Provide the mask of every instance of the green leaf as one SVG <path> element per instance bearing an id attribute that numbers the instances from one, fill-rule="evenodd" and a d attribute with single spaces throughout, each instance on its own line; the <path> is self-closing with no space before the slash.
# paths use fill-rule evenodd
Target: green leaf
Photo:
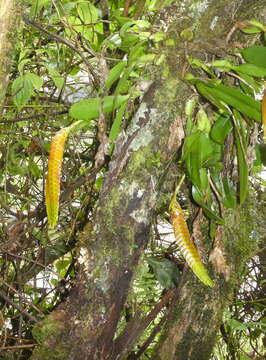
<path id="1" fill-rule="evenodd" d="M 34 91 L 34 89 L 30 80 L 26 79 L 25 80 L 25 76 L 20 76 L 19 78 L 15 79 L 12 85 L 12 95 L 14 96 L 13 100 L 18 109 L 22 109 L 20 108 L 27 103 Z"/>
<path id="2" fill-rule="evenodd" d="M 210 134 L 211 138 L 216 142 L 220 144 L 223 144 L 227 136 L 231 131 L 233 127 L 230 120 L 229 116 L 225 115 L 227 114 L 223 114 L 221 115 L 220 115 L 218 119 L 217 119 L 212 127 Z"/>
<path id="3" fill-rule="evenodd" d="M 183 40 L 187 41 L 191 41 L 192 40 L 194 36 L 193 31 L 191 28 L 187 28 L 183 30 L 182 30 L 180 34 L 180 36 Z"/>
<path id="4" fill-rule="evenodd" d="M 151 25 L 150 22 L 149 22 L 145 20 L 129 20 L 121 27 L 120 32 L 121 37 L 125 37 L 124 38 L 130 34 L 128 33 L 133 33 L 138 34 L 137 37 L 143 32 L 143 30 L 150 28 Z"/>
<path id="5" fill-rule="evenodd" d="M 75 16 L 68 16 L 67 19 L 69 23 L 70 24 L 74 26 L 65 29 L 66 33 L 69 37 L 73 37 L 73 30 L 74 28 L 76 32 L 80 32 L 90 44 L 91 47 L 97 49 L 98 45 L 98 32 L 94 30 L 96 30 L 96 25 L 92 26 L 86 26 L 86 24 L 90 24 L 93 23 L 93 18 L 89 17 L 87 20 L 89 21 L 87 22 L 86 23 L 85 19 L 81 20 L 79 17 Z M 86 8 L 87 6 L 88 5 L 83 6 L 82 4 L 82 7 Z M 89 13 L 84 14 L 85 18 L 88 14 Z"/>
<path id="6" fill-rule="evenodd" d="M 247 23 L 248 24 L 252 26 L 256 27 L 261 31 L 266 32 L 266 28 L 263 24 L 256 20 L 248 20 Z"/>
<path id="7" fill-rule="evenodd" d="M 198 156 L 200 167 L 203 167 L 205 162 L 211 158 L 213 150 L 212 143 L 209 138 L 207 134 L 202 132 L 203 131 L 197 131 L 187 136 L 185 140 L 183 158 L 185 161 L 191 153 Z"/>
<path id="8" fill-rule="evenodd" d="M 199 168 L 198 176 L 199 180 L 198 182 L 200 185 L 200 190 L 204 193 L 208 192 L 209 188 L 209 183 L 207 171 L 205 168 L 201 168 L 200 170 Z"/>
<path id="9" fill-rule="evenodd" d="M 83 120 L 95 119 L 99 116 L 101 108 L 102 103 L 102 109 L 104 113 L 108 113 L 113 111 L 119 107 L 129 99 L 129 95 L 119 95 L 117 96 L 107 96 L 103 98 L 97 98 L 85 99 L 71 106 L 69 113 L 73 118 Z"/>
<path id="10" fill-rule="evenodd" d="M 242 118 L 241 120 L 240 114 L 235 111 L 234 113 L 235 117 L 236 120 L 234 124 L 235 126 L 235 137 L 237 153 L 238 166 L 239 178 L 239 200 L 240 206 L 245 201 L 248 191 L 248 169 L 246 153 L 246 143 L 245 139 L 242 134 L 241 124 Z M 240 127 L 239 125 L 240 122 Z"/>
<path id="11" fill-rule="evenodd" d="M 114 142 L 116 139 L 120 131 L 121 124 L 123 119 L 123 116 L 127 105 L 126 101 L 125 103 L 121 105 L 121 107 L 117 113 L 111 128 L 109 136 L 109 140 L 112 142 Z"/>
<path id="12" fill-rule="evenodd" d="M 122 72 L 126 66 L 128 62 L 123 60 L 114 66 L 110 71 L 107 79 L 105 85 L 107 89 L 107 90 L 111 88 L 112 84 L 119 78 Z"/>
<path id="13" fill-rule="evenodd" d="M 256 156 L 256 160 L 254 162 L 254 166 L 262 166 L 260 165 L 266 166 L 266 144 L 262 143 L 264 144 L 256 144 L 255 149 Z"/>
<path id="14" fill-rule="evenodd" d="M 132 72 L 133 66 L 131 66 L 133 65 L 129 66 L 124 70 L 123 74 L 119 80 L 117 85 L 116 88 L 115 93 L 117 94 L 124 93 L 128 93 L 129 89 L 130 83 L 128 80 L 129 77 Z"/>
<path id="15" fill-rule="evenodd" d="M 211 157 L 213 149 L 212 144 L 207 134 L 203 133 L 203 132 L 199 130 L 187 136 L 185 140 L 183 151 L 183 158 L 185 161 L 192 152 L 195 156 L 196 152 L 198 154 L 200 167 L 204 166 L 204 163 Z"/>
<path id="16" fill-rule="evenodd" d="M 34 89 L 39 90 L 43 83 L 43 80 L 37 75 L 32 73 L 28 73 L 26 74 L 21 76 L 14 80 L 13 84 L 12 85 L 12 95 L 14 96 L 13 100 L 16 106 L 20 109 L 28 102 L 30 98 L 34 93 Z"/>
<path id="17" fill-rule="evenodd" d="M 121 49 L 127 52 L 129 48 L 134 46 L 135 45 L 139 42 L 139 36 L 135 34 L 127 33 L 126 33 L 124 37 L 122 39 Z"/>
<path id="18" fill-rule="evenodd" d="M 250 95 L 253 97 L 254 97 L 254 93 L 259 93 L 261 89 L 261 85 L 251 76 L 243 73 L 238 72 L 238 73 L 240 77 L 240 85 L 245 94 Z"/>
<path id="19" fill-rule="evenodd" d="M 163 32 L 157 31 L 159 32 L 154 33 L 150 36 L 150 40 L 151 40 L 156 43 L 157 42 L 162 41 L 166 38 L 166 34 Z"/>
<path id="20" fill-rule="evenodd" d="M 136 61 L 140 57 L 145 54 L 146 46 L 146 42 L 144 41 L 138 41 L 136 45 L 132 47 L 129 53 L 128 58 L 128 62 L 130 65 L 134 65 Z"/>
<path id="21" fill-rule="evenodd" d="M 151 266 L 154 273 L 155 277 L 163 288 L 168 289 L 173 288 L 177 286 L 180 279 L 180 273 L 175 263 L 165 258 L 152 258 L 150 257 L 146 259 L 149 265 Z"/>
<path id="22" fill-rule="evenodd" d="M 58 71 L 50 66 L 47 66 L 45 63 L 45 66 L 48 72 L 54 83 L 59 90 L 62 89 L 63 86 L 65 81 L 64 77 L 61 76 Z"/>
<path id="23" fill-rule="evenodd" d="M 233 100 L 228 99 L 231 101 L 233 108 L 234 106 L 234 101 L 236 104 L 240 103 L 242 104 L 238 106 L 243 106 L 242 103 L 249 105 L 247 106 L 255 109 L 254 110 L 254 111 L 259 113 L 257 117 L 260 117 L 260 110 L 261 106 L 259 102 L 255 100 L 251 97 L 245 94 L 236 88 L 229 87 L 222 84 L 216 85 L 216 89 L 220 92 L 226 94 L 226 98 L 229 98 L 229 95 L 232 99 Z M 231 105 L 229 101 L 227 105 Z M 223 98 L 222 101 L 224 101 Z"/>
<path id="24" fill-rule="evenodd" d="M 245 330 L 247 329 L 247 325 L 244 323 L 240 322 L 237 320 L 233 319 L 229 319 L 226 323 L 228 325 L 233 329 L 236 330 Z"/>
<path id="25" fill-rule="evenodd" d="M 205 200 L 204 197 L 203 193 L 195 186 L 192 186 L 192 196 L 196 203 L 201 206 L 203 210 L 207 217 L 214 220 L 220 224 L 224 224 L 224 220 L 212 210 Z"/>
<path id="26" fill-rule="evenodd" d="M 41 177 L 42 173 L 41 169 L 38 166 L 33 160 L 30 160 L 29 163 L 29 169 L 32 174 L 33 175 L 35 179 L 39 179 Z"/>
<path id="27" fill-rule="evenodd" d="M 241 112 L 243 114 L 247 116 L 256 121 L 261 123 L 261 106 L 259 102 L 235 88 L 231 88 L 222 84 L 217 85 L 215 86 L 210 83 L 208 84 L 201 82 L 201 84 L 197 83 L 196 85 L 200 92 L 203 90 L 209 100 L 213 102 L 216 106 L 220 107 L 219 102 L 221 101 Z"/>
<path id="28" fill-rule="evenodd" d="M 196 116 L 197 120 L 197 126 L 198 130 L 202 131 L 203 132 L 209 133 L 211 126 L 210 121 L 206 113 L 202 107 L 201 107 L 198 112 Z"/>
<path id="29" fill-rule="evenodd" d="M 30 61 L 32 60 L 28 58 L 24 58 L 26 59 L 23 59 L 20 61 L 18 65 L 18 69 L 19 73 L 23 73 L 24 66 L 28 63 L 32 62 Z"/>
<path id="30" fill-rule="evenodd" d="M 77 11 L 79 16 L 83 22 L 83 23 L 88 24 L 96 23 L 98 19 L 98 12 L 97 8 L 88 1 L 81 2 L 77 4 Z"/>
<path id="31" fill-rule="evenodd" d="M 150 63 L 155 59 L 156 55 L 154 54 L 145 54 L 141 56 L 136 60 L 136 65 L 143 65 L 149 63 Z"/>
<path id="32" fill-rule="evenodd" d="M 188 62 L 189 60 L 190 65 L 194 68 L 202 68 L 206 73 L 210 75 L 210 77 L 214 78 L 215 76 L 215 75 L 206 65 L 203 61 L 197 58 L 189 57 Z"/>
<path id="33" fill-rule="evenodd" d="M 35 90 L 40 90 L 41 86 L 42 88 L 43 83 L 43 79 L 37 75 L 33 73 L 28 73 L 24 75 L 25 78 L 31 81 L 32 85 L 33 86 Z"/>
<path id="34" fill-rule="evenodd" d="M 258 46 L 254 45 L 245 49 L 241 52 L 246 62 L 253 64 L 260 67 L 266 67 L 266 47 L 262 46 Z"/>
<path id="35" fill-rule="evenodd" d="M 187 117 L 186 126 L 186 133 L 189 134 L 192 132 L 193 126 L 193 115 L 196 107 L 198 103 L 198 98 L 199 97 L 195 96 L 194 97 L 188 100 L 185 105 L 185 113 Z"/>
<path id="36" fill-rule="evenodd" d="M 226 60 L 215 60 L 217 61 L 213 61 L 211 64 L 212 67 L 216 67 L 220 69 L 227 70 L 229 69 L 230 70 L 234 65 L 228 61 Z"/>
<path id="37" fill-rule="evenodd" d="M 65 260 L 59 260 L 55 262 L 55 266 L 57 270 L 61 273 L 62 270 L 67 270 L 67 269 L 71 263 L 71 259 L 67 259 Z"/>
<path id="38" fill-rule="evenodd" d="M 223 203 L 225 207 L 230 208 L 235 208 L 236 206 L 236 195 L 235 191 L 233 187 L 229 182 L 228 178 L 227 177 L 222 180 L 223 188 Z"/>
<path id="39" fill-rule="evenodd" d="M 266 75 L 266 67 L 258 66 L 253 64 L 240 64 L 242 65 L 235 66 L 232 68 L 235 72 L 239 73 L 243 73 L 249 75 L 257 77 L 265 77 Z M 264 65 L 266 66 L 266 64 Z"/>
<path id="40" fill-rule="evenodd" d="M 223 102 L 222 102 L 209 91 L 209 88 L 206 83 L 202 82 L 203 81 L 196 80 L 195 83 L 197 90 L 200 94 L 212 103 L 218 108 L 228 113 L 228 109 L 224 104 Z M 194 80 L 193 81 L 194 83 Z"/>
<path id="41" fill-rule="evenodd" d="M 50 0 L 39 0 L 37 1 L 32 2 L 32 5 L 30 13 L 30 17 L 36 17 L 43 7 L 44 9 L 50 5 Z"/>
<path id="42" fill-rule="evenodd" d="M 134 25 L 135 23 L 135 21 L 133 20 L 129 20 L 127 17 L 127 20 L 122 26 L 120 30 L 120 36 L 122 37 L 126 36 L 127 31 L 131 28 L 130 27 Z"/>
<path id="43" fill-rule="evenodd" d="M 245 26 L 244 26 L 240 28 L 244 33 L 253 34 L 258 33 L 262 31 L 264 32 L 266 31 L 265 26 L 256 20 L 249 20 L 244 23 Z"/>
<path id="44" fill-rule="evenodd" d="M 207 174 L 205 169 L 203 169 L 207 163 L 212 157 L 214 153 L 212 142 L 206 134 L 200 131 L 198 131 L 191 134 L 186 137 L 183 149 L 183 160 L 185 160 L 186 166 L 191 180 L 194 185 L 198 187 L 201 191 L 205 192 L 207 188 L 208 184 L 207 178 Z"/>

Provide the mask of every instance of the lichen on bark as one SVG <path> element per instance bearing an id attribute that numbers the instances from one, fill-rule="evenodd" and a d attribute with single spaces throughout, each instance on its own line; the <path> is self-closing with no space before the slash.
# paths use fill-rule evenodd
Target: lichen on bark
<path id="1" fill-rule="evenodd" d="M 195 52 L 204 53 L 206 38 L 201 38 L 202 34 L 208 34 L 211 42 L 215 43 L 217 34 L 224 33 L 224 27 L 229 30 L 228 21 L 223 27 L 221 17 L 214 23 L 217 6 L 220 14 L 222 3 L 229 4 L 228 0 L 217 5 L 217 1 L 208 1 L 209 7 L 205 12 L 189 14 L 190 7 L 202 1 L 175 2 L 174 7 L 162 12 L 158 21 L 167 25 L 168 39 L 172 40 L 170 47 L 166 44 L 162 49 L 167 61 L 158 77 L 150 87 L 124 136 L 117 145 L 103 184 L 93 223 L 79 237 L 79 245 L 85 261 L 81 261 L 77 284 L 64 304 L 60 305 L 59 310 L 64 310 L 67 319 L 64 328 L 57 327 L 52 336 L 48 334 L 36 351 L 34 359 L 41 359 L 38 355 L 52 340 L 63 346 L 68 343 L 71 335 L 72 346 L 65 359 L 88 359 L 95 360 L 112 359 L 114 339 L 121 312 L 127 296 L 133 274 L 140 258 L 150 238 L 152 220 L 156 203 L 160 195 L 161 185 L 173 158 L 180 146 L 184 136 L 182 115 L 184 103 L 191 93 L 189 87 L 179 79 L 186 65 L 186 52 L 195 46 Z M 209 357 L 221 319 L 222 312 L 231 295 L 237 279 L 227 282 L 220 275 L 216 275 L 217 285 L 214 289 L 209 289 L 198 283 L 190 272 L 185 277 L 180 297 L 173 313 L 169 318 L 152 359 L 190 359 L 205 360 Z M 184 44 L 176 30 L 182 27 L 182 18 L 187 20 L 186 26 L 198 24 L 197 31 L 200 41 L 190 44 Z M 228 214 L 228 232 L 224 236 L 226 252 L 230 253 L 230 237 L 247 217 L 244 211 L 241 219 L 236 211 Z M 250 235 L 250 227 L 242 230 L 234 246 L 232 258 L 228 257 L 228 262 L 233 265 L 238 245 Z M 246 252 L 247 257 L 251 249 L 242 244 L 241 253 Z M 210 23 L 215 25 L 215 32 L 206 31 Z M 228 8 L 226 14 L 231 19 Z M 244 264 L 242 258 L 238 264 Z M 235 2 L 240 4 L 243 0 Z"/>
<path id="2" fill-rule="evenodd" d="M 3 105 L 9 80 L 9 72 L 11 61 L 11 54 L 17 39 L 16 35 L 20 19 L 21 19 L 22 11 L 21 0 L 0 0 L 0 114 L 1 112 L 1 106 Z"/>
<path id="3" fill-rule="evenodd" d="M 80 235 L 80 247 L 87 260 L 81 265 L 80 278 L 79 282 L 64 305 L 59 306 L 59 310 L 64 310 L 66 317 L 71 319 L 63 329 L 59 329 L 58 334 L 53 334 L 53 339 L 57 339 L 59 344 L 66 341 L 67 335 L 71 333 L 73 345 L 67 358 L 84 359 L 109 359 L 112 352 L 112 342 L 123 306 L 126 299 L 132 276 L 139 259 L 149 240 L 155 205 L 159 195 L 162 179 L 166 172 L 169 164 L 181 143 L 178 137 L 182 131 L 173 131 L 173 123 L 177 127 L 183 128 L 182 121 L 176 122 L 176 118 L 181 119 L 182 100 L 187 89 L 187 85 L 180 83 L 178 79 L 169 77 L 166 81 L 156 81 L 145 95 L 128 131 L 110 165 L 110 169 L 105 178 L 97 208 L 93 226 L 85 232 Z M 44 343 L 50 342 L 49 335 Z M 176 101 L 177 96 L 181 102 Z M 168 141 L 172 136 L 172 142 Z"/>

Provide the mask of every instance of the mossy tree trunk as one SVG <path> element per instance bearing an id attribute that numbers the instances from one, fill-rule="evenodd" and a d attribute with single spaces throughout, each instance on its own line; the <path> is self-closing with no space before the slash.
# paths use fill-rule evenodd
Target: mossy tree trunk
<path id="1" fill-rule="evenodd" d="M 180 292 L 178 301 L 173 311 L 168 318 L 161 334 L 159 343 L 154 350 L 153 359 L 167 360 L 178 359 L 204 360 L 209 359 L 216 340 L 216 336 L 222 322 L 222 316 L 224 308 L 232 303 L 236 289 L 240 286 L 245 270 L 245 263 L 250 256 L 254 253 L 257 245 L 256 240 L 252 239 L 252 233 L 255 228 L 259 235 L 258 238 L 262 239 L 266 229 L 265 225 L 261 227 L 261 223 L 257 216 L 259 212 L 263 213 L 264 202 L 256 202 L 256 196 L 254 193 L 251 199 L 247 200 L 245 205 L 231 212 L 226 214 L 225 220 L 226 222 L 222 232 L 222 241 L 224 248 L 224 255 L 226 260 L 227 274 L 216 274 L 216 285 L 212 290 L 194 282 L 191 274 L 188 274 L 185 283 Z M 224 264 L 220 264 L 220 270 L 223 271 Z M 257 211 L 253 210 L 257 207 Z"/>
<path id="2" fill-rule="evenodd" d="M 1 112 L 1 106 L 3 105 L 9 80 L 9 71 L 11 63 L 11 54 L 16 41 L 17 41 L 17 28 L 19 25 L 19 21 L 21 17 L 21 0 L 0 0 L 0 114 Z"/>
<path id="3" fill-rule="evenodd" d="M 161 12 L 155 20 L 156 24 L 168 32 L 168 40 L 162 49 L 168 61 L 146 93 L 131 125 L 124 136 L 118 139 L 108 174 L 106 174 L 93 224 L 88 224 L 85 231 L 79 237 L 80 267 L 79 280 L 66 301 L 34 329 L 34 336 L 40 345 L 35 349 L 32 359 L 116 360 L 125 358 L 138 338 L 153 318 L 143 319 L 139 316 L 114 340 L 122 309 L 126 301 L 131 280 L 141 256 L 150 238 L 152 220 L 161 188 L 169 167 L 184 139 L 184 104 L 191 94 L 190 88 L 181 80 L 185 70 L 187 54 L 204 57 L 206 53 L 219 55 L 227 52 L 226 35 L 237 20 L 254 16 L 254 1 L 248 0 L 196 1 L 174 1 L 172 5 Z M 169 311 L 159 343 L 153 359 L 208 359 L 215 341 L 215 336 L 220 324 L 222 312 L 238 283 L 246 260 L 252 253 L 255 244 L 250 244 L 249 233 L 256 225 L 256 216 L 251 213 L 256 203 L 249 201 L 243 207 L 226 214 L 226 224 L 217 235 L 223 245 L 226 260 L 220 274 L 216 274 L 216 287 L 210 290 L 198 283 L 189 272 L 185 274 L 182 285 L 177 292 L 172 291 L 167 300 Z M 195 39 L 188 43 L 180 38 L 180 31 L 195 25 Z M 256 1 L 256 12 L 262 15 L 264 1 Z"/>

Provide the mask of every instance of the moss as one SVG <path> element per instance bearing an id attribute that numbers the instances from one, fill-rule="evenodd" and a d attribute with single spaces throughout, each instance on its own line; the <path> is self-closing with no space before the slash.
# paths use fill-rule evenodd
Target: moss
<path id="1" fill-rule="evenodd" d="M 34 360 L 64 360 L 68 358 L 69 358 L 69 349 L 62 345 L 62 344 L 58 344 L 60 345 L 56 345 L 52 350 L 49 346 L 42 345 L 44 346 L 39 347 L 34 351 L 31 359 Z"/>
<path id="2" fill-rule="evenodd" d="M 33 352 L 32 360 L 63 360 L 67 358 L 70 351 L 70 345 L 65 345 L 69 343 L 67 342 L 63 343 L 56 340 L 62 337 L 62 331 L 65 327 L 64 320 L 65 322 L 65 312 L 59 310 L 48 316 L 39 324 L 34 327 L 32 331 L 33 338 L 40 344 Z"/>
<path id="3" fill-rule="evenodd" d="M 37 325 L 33 328 L 32 333 L 34 338 L 38 343 L 42 343 L 48 336 L 53 336 L 57 334 L 61 327 L 60 326 L 51 316 L 49 316 L 45 318 L 45 320 L 39 325 Z"/>
<path id="4" fill-rule="evenodd" d="M 226 228 L 225 226 L 226 234 L 225 243 L 226 253 L 230 254 L 230 261 L 236 268 L 242 264 L 254 254 L 258 245 L 259 237 L 258 235 L 257 239 L 252 236 L 254 230 L 254 224 L 256 224 L 256 219 L 258 218 L 256 210 L 256 206 L 253 202 L 251 196 L 240 208 L 233 211 L 229 214 L 225 214 L 226 224 Z M 264 230 L 257 229 L 259 233 Z"/>

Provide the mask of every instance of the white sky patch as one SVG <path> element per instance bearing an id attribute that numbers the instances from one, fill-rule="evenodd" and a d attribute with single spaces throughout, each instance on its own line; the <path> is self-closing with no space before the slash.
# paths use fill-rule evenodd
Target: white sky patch
<path id="1" fill-rule="evenodd" d="M 145 191 L 144 189 L 139 189 L 137 192 L 137 197 L 140 198 L 142 197 Z"/>
<path id="2" fill-rule="evenodd" d="M 218 16 L 215 16 L 212 21 L 210 25 L 210 29 L 213 31 L 218 21 Z"/>

